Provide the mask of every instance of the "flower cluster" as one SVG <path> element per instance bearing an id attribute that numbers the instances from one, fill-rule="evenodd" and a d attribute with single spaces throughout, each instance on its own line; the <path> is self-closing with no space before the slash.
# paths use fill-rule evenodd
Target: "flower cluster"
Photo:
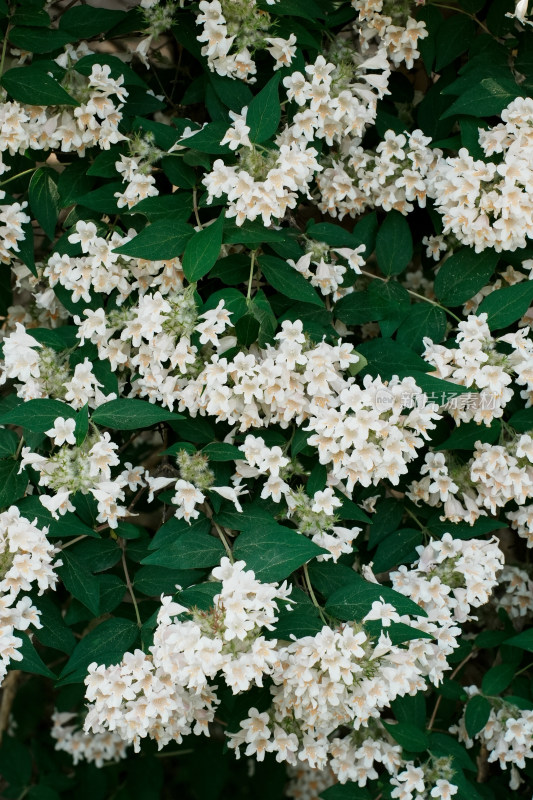
<path id="1" fill-rule="evenodd" d="M 12 660 L 19 661 L 23 659 L 19 650 L 23 642 L 16 634 L 17 631 L 27 631 L 30 625 L 40 629 L 39 612 L 27 595 L 17 600 L 20 593 L 31 591 L 35 583 L 41 596 L 48 588 L 54 589 L 58 578 L 54 570 L 63 562 L 54 559 L 59 550 L 50 544 L 46 536 L 48 528 L 38 529 L 36 519 L 32 522 L 22 515 L 15 505 L 0 514 L 0 681 L 5 677 L 8 665 Z"/>
<path id="2" fill-rule="evenodd" d="M 410 133 L 398 134 L 391 130 L 386 131 L 384 138 L 374 151 L 365 150 L 357 139 L 316 178 L 321 195 L 319 206 L 320 210 L 340 219 L 348 215 L 355 217 L 370 208 L 380 207 L 387 211 L 394 209 L 406 215 L 414 210 L 414 201 L 421 207 L 425 207 L 432 175 L 437 162 L 440 151 L 429 146 L 432 140 L 417 129 Z"/>
<path id="3" fill-rule="evenodd" d="M 533 711 L 528 709 L 521 709 L 514 704 L 512 700 L 508 701 L 504 698 L 498 698 L 491 701 L 492 708 L 487 722 L 479 732 L 472 738 L 468 735 L 463 716 L 457 726 L 453 726 L 450 730 L 458 735 L 459 740 L 465 743 L 466 747 L 471 748 L 474 744 L 474 739 L 480 741 L 488 751 L 488 763 L 497 762 L 501 769 L 505 770 L 510 766 L 510 789 L 516 789 L 521 784 L 521 778 L 517 768 L 526 768 L 526 759 L 533 759 L 533 740 L 531 734 L 533 723 Z M 478 696 L 480 692 L 477 686 L 473 685 L 464 689 L 470 697 Z"/>
<path id="4" fill-rule="evenodd" d="M 229 559 L 223 558 L 219 567 L 213 569 L 212 578 L 221 581 L 220 591 L 213 597 L 213 608 L 209 611 L 189 610 L 169 597 L 163 597 L 153 644 L 147 654 L 139 650 L 126 654 L 120 664 L 108 667 L 91 664 L 88 669 L 86 697 L 90 704 L 84 726 L 85 731 L 103 735 L 107 731 L 115 733 L 138 750 L 141 739 L 148 736 L 156 740 L 160 748 L 172 740 L 180 742 L 183 736 L 190 733 L 210 735 L 208 725 L 213 719 L 218 701 L 215 684 L 210 683 L 220 671 L 234 694 L 256 685 L 262 686 L 264 676 L 271 674 L 276 660 L 276 642 L 265 638 L 263 629 L 272 630 L 281 603 L 289 602 L 290 586 L 258 582 L 252 570 L 245 570 L 245 562 L 230 563 Z"/>
<path id="5" fill-rule="evenodd" d="M 450 413 L 457 423 L 473 421 L 490 425 L 493 419 L 502 417 L 504 409 L 513 396 L 512 383 L 525 387 L 519 394 L 530 406 L 533 387 L 532 374 L 533 341 L 528 338 L 529 328 L 523 328 L 518 332 L 494 338 L 487 322 L 488 314 L 482 313 L 478 315 L 470 315 L 458 324 L 459 332 L 456 338 L 457 348 L 434 344 L 430 338 L 424 338 L 424 359 L 435 368 L 434 376 L 473 389 L 471 393 L 462 395 L 450 409 Z M 499 343 L 510 345 L 511 353 L 505 351 Z"/>
<path id="6" fill-rule="evenodd" d="M 479 143 L 487 160 L 475 159 L 466 148 L 460 149 L 457 157 L 441 158 L 432 173 L 430 194 L 443 218 L 444 232 L 452 232 L 462 243 L 474 246 L 477 252 L 491 247 L 498 251 L 512 251 L 526 246 L 533 233 L 531 222 L 533 208 L 531 202 L 533 131 L 533 99 L 519 97 L 511 102 L 501 113 L 503 122 L 487 130 L 479 130 Z"/>
<path id="7" fill-rule="evenodd" d="M 117 762 L 127 757 L 127 744 L 115 733 L 109 732 L 93 734 L 84 733 L 78 721 L 76 714 L 68 712 L 60 712 L 55 710 L 51 717 L 52 726 L 50 732 L 51 736 L 55 743 L 55 750 L 66 752 L 72 757 L 74 766 L 83 761 L 94 763 L 98 768 L 109 762 Z"/>
<path id="8" fill-rule="evenodd" d="M 424 21 L 417 21 L 409 15 L 411 3 L 394 0 L 352 0 L 352 4 L 359 13 L 359 20 L 356 24 L 360 36 L 367 48 L 373 39 L 378 38 L 380 44 L 386 47 L 388 56 L 397 67 L 404 61 L 408 68 L 412 68 L 414 62 L 420 55 L 416 48 L 418 41 L 428 36 L 428 32 Z"/>

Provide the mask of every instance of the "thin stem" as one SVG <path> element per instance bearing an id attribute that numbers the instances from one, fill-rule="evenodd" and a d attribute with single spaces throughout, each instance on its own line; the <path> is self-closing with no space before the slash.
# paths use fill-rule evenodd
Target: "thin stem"
<path id="1" fill-rule="evenodd" d="M 8 37 L 10 27 L 8 23 L 2 47 L 2 52 L 0 62 L 0 76 L 3 75 L 5 59 L 7 47 Z"/>
<path id="2" fill-rule="evenodd" d="M 28 169 L 9 178 L 2 182 L 0 182 L 0 187 L 6 185 L 6 184 L 31 172 L 34 172 L 39 167 L 34 167 Z M 0 61 L 0 65 L 1 67 L 1 63 Z"/>
<path id="3" fill-rule="evenodd" d="M 465 10 L 458 6 L 452 6 L 437 2 L 431 2 L 431 0 L 429 4 L 436 7 L 454 11 L 463 14 L 467 16 L 471 19 L 486 33 L 499 41 L 498 37 L 493 34 L 490 30 L 476 15 L 469 12 Z"/>
<path id="4" fill-rule="evenodd" d="M 199 217 L 198 207 L 197 202 L 197 189 L 195 186 L 193 189 L 193 208 L 195 217 L 197 224 L 197 226 L 201 229 L 203 229 L 203 226 Z"/>
<path id="5" fill-rule="evenodd" d="M 458 322 L 461 322 L 461 319 L 448 309 L 437 302 L 426 297 L 412 290 L 406 288 L 406 290 L 410 295 L 430 304 L 442 309 L 446 313 L 448 314 Z M 388 279 L 378 275 L 363 270 L 362 269 L 360 273 L 368 277 L 380 280 L 383 282 L 388 283 Z"/>
<path id="6" fill-rule="evenodd" d="M 122 551 L 122 564 L 128 590 L 134 607 L 137 624 L 139 630 L 142 630 L 142 623 L 136 598 L 134 593 L 132 584 L 130 578 L 126 560 L 125 543 L 121 538 L 120 543 Z M 144 646 L 141 635 L 141 645 L 144 649 Z"/>
<path id="7" fill-rule="evenodd" d="M 515 673 L 514 677 L 516 678 L 519 675 L 523 673 L 529 669 L 533 667 L 533 663 L 530 663 Z"/>
<path id="8" fill-rule="evenodd" d="M 476 651 L 473 649 L 460 663 L 451 674 L 449 680 L 452 680 L 466 664 L 474 655 Z M 436 702 L 429 722 L 428 729 L 430 731 L 432 730 L 440 704 L 442 699 L 442 695 L 439 695 Z"/>
<path id="9" fill-rule="evenodd" d="M 175 751 L 157 753 L 155 754 L 157 758 L 162 758 L 176 756 L 187 755 L 196 752 L 192 749 L 184 749 L 182 750 L 173 750 Z"/>
<path id="10" fill-rule="evenodd" d="M 327 625 L 327 622 L 323 614 L 321 606 L 318 602 L 312 586 L 308 572 L 307 564 L 304 564 L 303 569 L 304 577 L 305 581 L 309 594 L 314 606 L 316 607 L 319 613 L 321 619 L 324 624 Z"/>
<path id="11" fill-rule="evenodd" d="M 227 540 L 224 532 L 222 528 L 213 520 L 211 520 L 223 544 L 229 559 L 232 564 L 234 563 L 234 559 L 232 551 L 230 546 Z"/>
<path id="12" fill-rule="evenodd" d="M 421 523 L 416 516 L 412 511 L 406 507 L 405 506 L 405 511 L 417 524 L 421 529 L 423 532 L 427 532 L 428 528 Z"/>
<path id="13" fill-rule="evenodd" d="M 255 268 L 255 258 L 256 252 L 254 249 L 251 253 L 250 271 L 249 276 L 247 294 L 246 298 L 249 302 L 251 298 L 252 284 Z"/>
<path id="14" fill-rule="evenodd" d="M 21 437 L 18 444 L 16 452 L 13 459 L 17 460 L 21 452 L 24 440 L 24 439 L 23 435 Z"/>

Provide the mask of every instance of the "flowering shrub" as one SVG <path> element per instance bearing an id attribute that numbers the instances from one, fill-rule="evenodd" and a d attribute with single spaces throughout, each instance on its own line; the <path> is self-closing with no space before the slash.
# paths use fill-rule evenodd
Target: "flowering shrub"
<path id="1" fill-rule="evenodd" d="M 533 241 L 533 34 L 527 0 L 158 0 L 101 1 L 0 0 L 3 40 L 0 59 L 0 315 L 0 792 L 1 798 L 123 800 L 189 799 L 399 800 L 531 798 L 533 776 L 533 570 Z"/>

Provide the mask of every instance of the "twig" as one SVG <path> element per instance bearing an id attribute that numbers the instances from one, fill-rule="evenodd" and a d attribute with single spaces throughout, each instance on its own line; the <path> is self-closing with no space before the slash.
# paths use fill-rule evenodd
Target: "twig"
<path id="1" fill-rule="evenodd" d="M 0 705 L 0 744 L 1 744 L 4 732 L 7 730 L 9 723 L 9 718 L 13 702 L 16 695 L 17 688 L 17 684 L 21 674 L 20 670 L 11 670 L 7 675 L 2 685 L 2 693 Z"/>

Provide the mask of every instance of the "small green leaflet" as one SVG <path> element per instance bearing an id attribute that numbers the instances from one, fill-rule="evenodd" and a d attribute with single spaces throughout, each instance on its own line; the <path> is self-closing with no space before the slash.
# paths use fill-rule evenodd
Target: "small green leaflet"
<path id="1" fill-rule="evenodd" d="M 170 219 L 161 219 L 146 227 L 129 242 L 117 248 L 113 252 L 138 258 L 150 260 L 167 260 L 182 255 L 189 240 L 195 234 L 192 226 L 182 221 L 174 221 Z"/>
<path id="2" fill-rule="evenodd" d="M 525 650 L 529 652 L 533 652 L 533 627 L 521 632 L 521 633 L 506 640 L 506 644 Z"/>
<path id="3" fill-rule="evenodd" d="M 238 536 L 234 548 L 235 558 L 246 562 L 247 568 L 253 570 L 258 578 L 263 581 L 280 581 L 287 577 L 295 570 L 314 557 L 327 552 L 296 531 L 276 524 L 272 525 L 267 524 L 263 527 L 245 531 Z"/>
<path id="4" fill-rule="evenodd" d="M 278 91 L 280 77 L 277 73 L 256 96 L 252 100 L 249 105 L 246 117 L 246 123 L 250 129 L 249 137 L 252 142 L 260 143 L 272 137 L 277 130 L 280 122 L 281 112 Z"/>
<path id="5" fill-rule="evenodd" d="M 79 106 L 78 101 L 71 97 L 54 78 L 49 75 L 47 68 L 36 63 L 8 70 L 2 77 L 0 82 L 11 96 L 20 102 L 32 105 L 66 105 Z"/>
<path id="6" fill-rule="evenodd" d="M 488 313 L 487 322 L 491 330 L 505 328 L 520 319 L 528 309 L 533 299 L 533 282 L 529 280 L 494 291 L 484 298 L 477 310 L 476 314 Z"/>
<path id="7" fill-rule="evenodd" d="M 120 618 L 112 618 L 104 621 L 99 625 L 91 630 L 78 644 L 60 675 L 59 685 L 83 682 L 86 675 L 88 665 L 95 661 L 99 664 L 111 665 L 119 662 L 125 651 L 131 648 L 138 636 L 138 628 L 135 622 Z"/>
<path id="8" fill-rule="evenodd" d="M 395 210 L 391 210 L 387 215 L 377 234 L 376 245 L 376 258 L 381 271 L 388 276 L 399 274 L 404 270 L 412 258 L 413 250 L 413 242 L 409 226 L 404 216 Z"/>
<path id="9" fill-rule="evenodd" d="M 182 268 L 186 278 L 190 282 L 195 282 L 207 274 L 217 261 L 221 249 L 224 220 L 224 213 L 222 213 L 215 222 L 195 233 L 187 242 L 182 260 Z"/>
<path id="10" fill-rule="evenodd" d="M 318 295 L 316 291 L 300 273 L 283 260 L 272 256 L 262 255 L 260 258 L 260 267 L 267 281 L 279 292 L 289 298 L 319 306 L 324 306 L 323 302 Z"/>
<path id="11" fill-rule="evenodd" d="M 472 247 L 462 247 L 443 263 L 435 279 L 434 289 L 438 300 L 448 306 L 456 306 L 464 303 L 472 297 L 487 284 L 493 273 L 499 259 L 499 254 L 489 248 L 478 254 Z"/>
<path id="12" fill-rule="evenodd" d="M 83 443 L 87 435 L 89 427 L 89 421 L 88 404 L 84 404 L 86 405 L 77 413 L 76 418 L 75 430 L 74 431 L 76 443 L 78 447 Z"/>
<path id="13" fill-rule="evenodd" d="M 160 422 L 183 419 L 182 415 L 170 411 L 147 401 L 133 398 L 124 398 L 110 401 L 98 407 L 92 414 L 91 418 L 94 423 L 119 430 L 133 430 L 139 428 L 145 428 Z"/>
<path id="14" fill-rule="evenodd" d="M 13 425 L 19 425 L 33 432 L 43 433 L 52 428 L 57 417 L 61 417 L 65 419 L 77 417 L 74 409 L 62 401 L 44 398 L 38 399 L 28 400 L 7 413 L 0 416 L 0 425 L 12 424 Z"/>
<path id="15" fill-rule="evenodd" d="M 476 695 L 471 698 L 466 706 L 465 713 L 465 723 L 466 731 L 471 739 L 484 728 L 489 718 L 491 711 L 491 705 L 489 701 L 481 695 Z"/>
<path id="16" fill-rule="evenodd" d="M 55 237 L 55 229 L 60 208 L 60 202 L 58 190 L 56 184 L 54 171 L 49 168 L 39 168 L 32 176 L 29 187 L 29 203 L 32 213 L 48 237 L 52 241 Z"/>

